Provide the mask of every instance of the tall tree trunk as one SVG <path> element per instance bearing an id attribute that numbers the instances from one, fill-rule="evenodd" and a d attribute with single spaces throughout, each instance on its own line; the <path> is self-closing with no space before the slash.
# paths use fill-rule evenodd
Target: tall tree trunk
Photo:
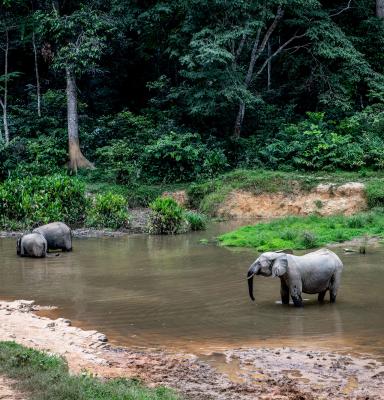
<path id="1" fill-rule="evenodd" d="M 68 132 L 69 156 L 69 166 L 70 170 L 76 173 L 79 168 L 94 168 L 93 164 L 85 158 L 80 149 L 79 143 L 78 128 L 77 92 L 76 83 L 76 79 L 73 71 L 68 66 L 66 69 L 67 91 L 66 89 L 67 97 L 67 110 Z"/>
<path id="2" fill-rule="evenodd" d="M 245 105 L 244 101 L 240 101 L 239 108 L 235 124 L 234 136 L 235 138 L 239 138 L 241 134 L 242 125 L 244 118 L 245 109 Z"/>
<path id="3" fill-rule="evenodd" d="M 251 57 L 244 83 L 245 88 L 248 89 L 251 82 L 254 69 L 256 62 L 263 52 L 270 37 L 274 31 L 279 22 L 282 18 L 284 14 L 283 7 L 279 6 L 274 20 L 266 32 L 259 47 L 259 43 L 261 31 L 261 28 L 258 30 L 251 53 Z M 245 112 L 245 104 L 242 99 L 239 104 L 239 108 L 235 124 L 234 133 L 235 138 L 240 138 Z"/>
<path id="4" fill-rule="evenodd" d="M 36 44 L 35 37 L 35 33 L 33 30 L 32 36 L 32 40 L 34 55 L 35 74 L 36 78 L 36 85 L 37 105 L 37 112 L 39 117 L 41 117 L 41 104 L 40 85 L 40 81 L 38 65 L 38 58 Z"/>
<path id="5" fill-rule="evenodd" d="M 267 89 L 270 90 L 271 84 L 271 48 L 270 41 L 268 41 L 268 56 L 267 73 Z"/>
<path id="6" fill-rule="evenodd" d="M 8 122 L 7 109 L 8 84 L 8 64 L 9 42 L 9 35 L 8 28 L 6 28 L 5 33 L 6 38 L 6 42 L 4 50 L 4 86 L 3 97 L 2 101 L 0 98 L 0 103 L 3 110 L 3 117 L 4 135 L 5 143 L 8 144 L 10 139 L 9 134 Z"/>
<path id="7" fill-rule="evenodd" d="M 376 16 L 380 18 L 384 18 L 384 0 L 376 0 Z"/>

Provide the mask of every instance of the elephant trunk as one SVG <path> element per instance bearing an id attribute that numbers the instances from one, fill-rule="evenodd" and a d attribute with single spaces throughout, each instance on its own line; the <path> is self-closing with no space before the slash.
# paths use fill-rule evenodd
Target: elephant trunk
<path id="1" fill-rule="evenodd" d="M 253 295 L 253 278 L 259 271 L 259 265 L 257 264 L 252 264 L 248 271 L 247 275 L 248 285 L 249 295 L 253 302 L 255 299 Z"/>

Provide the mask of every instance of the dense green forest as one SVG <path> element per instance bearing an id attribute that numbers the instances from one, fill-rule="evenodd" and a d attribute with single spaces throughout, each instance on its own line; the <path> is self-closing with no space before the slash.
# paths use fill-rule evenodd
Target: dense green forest
<path id="1" fill-rule="evenodd" d="M 73 173 L 86 168 L 88 180 L 120 184 L 128 187 L 204 180 L 236 168 L 295 170 L 339 170 L 383 169 L 384 162 L 384 0 L 274 0 L 270 1 L 220 0 L 134 1 L 2 0 L 0 24 L 0 100 L 2 115 L 0 134 L 0 180 L 50 175 L 67 170 Z"/>

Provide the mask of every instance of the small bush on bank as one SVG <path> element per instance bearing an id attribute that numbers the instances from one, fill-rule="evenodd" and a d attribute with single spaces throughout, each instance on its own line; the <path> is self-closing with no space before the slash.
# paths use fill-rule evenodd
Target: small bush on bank
<path id="1" fill-rule="evenodd" d="M 383 180 L 377 179 L 375 180 L 371 180 L 366 183 L 366 189 L 367 203 L 369 208 L 379 207 L 383 207 L 384 205 L 384 187 Z"/>
<path id="2" fill-rule="evenodd" d="M 150 234 L 175 234 L 179 233 L 185 229 L 184 224 L 184 209 L 174 200 L 170 198 L 164 197 L 159 197 L 150 204 L 151 212 L 148 229 Z"/>
<path id="3" fill-rule="evenodd" d="M 346 222 L 347 227 L 352 228 L 361 228 L 365 226 L 368 222 L 368 220 L 367 216 L 359 215 L 353 215 L 355 216 L 351 216 Z"/>
<path id="4" fill-rule="evenodd" d="M 205 216 L 202 214 L 192 211 L 186 211 L 185 214 L 185 218 L 189 224 L 191 230 L 194 231 L 205 230 L 207 225 L 207 221 Z"/>
<path id="5" fill-rule="evenodd" d="M 306 249 L 316 248 L 318 242 L 316 234 L 315 234 L 312 232 L 308 231 L 304 231 L 301 236 L 301 240 L 302 246 Z"/>
<path id="6" fill-rule="evenodd" d="M 94 228 L 109 228 L 113 229 L 126 228 L 129 226 L 129 214 L 127 210 L 127 200 L 121 195 L 109 192 L 97 195 L 94 200 L 92 205 L 89 210 L 87 220 L 87 225 Z"/>
<path id="7" fill-rule="evenodd" d="M 73 226 L 80 226 L 85 220 L 88 203 L 85 193 L 85 186 L 78 179 L 63 175 L 58 174 L 53 176 L 41 177 L 11 178 L 0 184 L 0 222 L 2 225 L 10 220 L 18 221 L 27 226 L 32 226 L 60 220 Z"/>
<path id="8" fill-rule="evenodd" d="M 0 342 L 0 373 L 16 380 L 18 388 L 26 392 L 31 400 L 44 399 L 66 400 L 71 399 L 94 400 L 113 400 L 117 399 L 126 400 L 176 400 L 180 398 L 173 392 L 165 387 L 151 389 L 144 386 L 136 379 L 131 380 L 122 378 L 106 380 L 103 381 L 88 375 L 75 375 L 69 374 L 67 365 L 63 359 L 55 356 L 24 347 L 13 342 Z"/>

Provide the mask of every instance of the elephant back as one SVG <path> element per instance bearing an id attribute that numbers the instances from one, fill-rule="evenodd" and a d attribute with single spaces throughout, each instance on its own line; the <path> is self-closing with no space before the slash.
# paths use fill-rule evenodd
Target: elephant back
<path id="1" fill-rule="evenodd" d="M 71 230 L 65 223 L 59 222 L 54 222 L 41 226 L 33 230 L 33 232 L 38 233 L 44 236 L 47 241 L 49 250 L 63 249 L 64 250 L 71 250 L 72 248 Z"/>

